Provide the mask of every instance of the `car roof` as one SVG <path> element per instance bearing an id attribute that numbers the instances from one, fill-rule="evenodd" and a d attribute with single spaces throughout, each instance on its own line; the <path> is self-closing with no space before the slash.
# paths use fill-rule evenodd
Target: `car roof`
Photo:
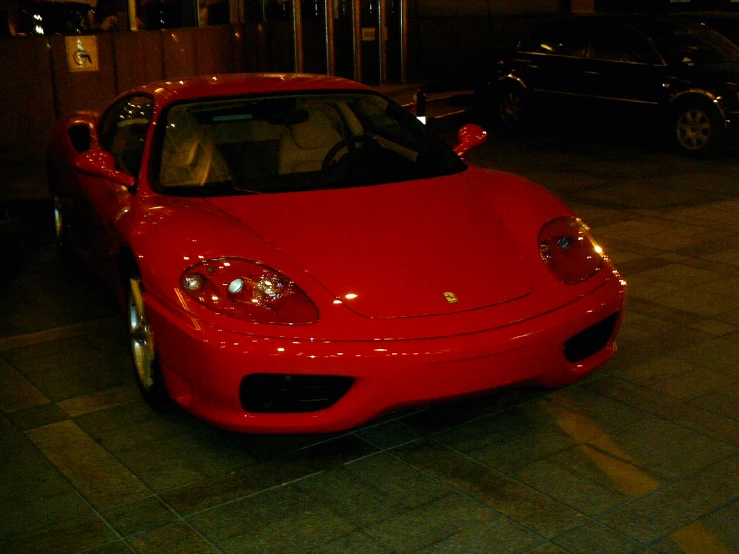
<path id="1" fill-rule="evenodd" d="M 289 73 L 245 73 L 241 74 L 222 74 L 166 80 L 138 87 L 128 91 L 124 95 L 143 93 L 154 96 L 158 104 L 165 104 L 175 101 L 209 97 L 224 97 L 254 94 L 336 90 L 373 90 L 366 86 L 344 78 L 321 75 Z"/>
<path id="2" fill-rule="evenodd" d="M 682 14 L 643 14 L 639 13 L 617 14 L 583 14 L 575 15 L 558 20 L 561 21 L 614 21 L 627 24 L 639 30 L 647 36 L 654 35 L 663 35 L 668 33 L 678 25 L 691 28 L 697 28 L 701 26 L 700 22 L 693 19 L 681 17 Z"/>

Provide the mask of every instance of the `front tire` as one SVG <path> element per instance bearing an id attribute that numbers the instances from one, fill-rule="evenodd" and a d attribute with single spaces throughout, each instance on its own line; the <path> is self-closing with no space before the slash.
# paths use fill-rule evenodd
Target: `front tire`
<path id="1" fill-rule="evenodd" d="M 154 409 L 162 411 L 169 407 L 170 401 L 156 351 L 154 336 L 147 317 L 143 294 L 144 288 L 140 275 L 136 272 L 132 272 L 129 276 L 126 303 L 126 314 L 127 326 L 136 381 L 143 399 Z"/>
<path id="2" fill-rule="evenodd" d="M 76 253 L 71 244 L 68 227 L 62 205 L 62 202 L 59 196 L 54 195 L 53 200 L 53 214 L 56 248 L 59 259 L 63 267 L 71 269 L 76 267 L 78 261 Z"/>
<path id="3" fill-rule="evenodd" d="M 508 128 L 521 128 L 526 122 L 528 115 L 528 110 L 524 91 L 521 87 L 513 86 L 508 86 L 501 91 L 498 98 L 498 110 L 501 123 Z"/>
<path id="4" fill-rule="evenodd" d="M 674 110 L 671 120 L 671 127 L 674 143 L 680 152 L 691 155 L 703 155 L 716 152 L 722 144 L 724 127 L 721 116 L 716 108 L 706 103 L 698 102 L 696 103 L 687 103 Z"/>

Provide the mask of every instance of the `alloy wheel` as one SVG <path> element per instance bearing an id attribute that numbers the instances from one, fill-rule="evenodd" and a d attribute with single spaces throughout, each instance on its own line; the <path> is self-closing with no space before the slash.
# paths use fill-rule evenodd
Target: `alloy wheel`
<path id="1" fill-rule="evenodd" d="M 64 227 L 63 216 L 61 208 L 61 201 L 59 197 L 55 195 L 54 200 L 54 214 L 55 236 L 58 243 L 62 243 Z"/>
<path id="2" fill-rule="evenodd" d="M 134 364 L 139 383 L 143 390 L 150 391 L 156 386 L 154 365 L 156 356 L 153 334 L 146 316 L 143 298 L 143 290 L 141 280 L 136 277 L 129 277 L 128 309 L 128 328 Z"/>
<path id="3" fill-rule="evenodd" d="M 677 141 L 681 147 L 689 151 L 696 152 L 705 149 L 711 139 L 712 123 L 709 114 L 704 110 L 700 108 L 692 108 L 682 112 L 677 119 L 675 129 Z"/>

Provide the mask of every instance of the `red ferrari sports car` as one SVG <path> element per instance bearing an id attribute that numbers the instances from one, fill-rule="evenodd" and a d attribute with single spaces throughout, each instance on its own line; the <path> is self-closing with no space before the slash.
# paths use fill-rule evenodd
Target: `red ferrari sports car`
<path id="1" fill-rule="evenodd" d="M 227 429 L 250 432 L 328 432 L 351 428 L 391 411 L 525 382 L 554 388 L 581 379 L 613 354 L 625 299 L 625 284 L 584 223 L 550 192 L 522 177 L 468 166 L 460 156 L 485 140 L 485 132 L 474 124 L 463 127 L 454 151 L 400 106 L 366 86 L 344 79 L 314 75 L 254 74 L 200 77 L 141 86 L 118 97 L 101 115 L 83 111 L 59 122 L 49 149 L 49 180 L 59 246 L 88 260 L 118 293 L 126 313 L 136 379 L 144 398 L 156 407 L 172 400 L 197 417 Z"/>

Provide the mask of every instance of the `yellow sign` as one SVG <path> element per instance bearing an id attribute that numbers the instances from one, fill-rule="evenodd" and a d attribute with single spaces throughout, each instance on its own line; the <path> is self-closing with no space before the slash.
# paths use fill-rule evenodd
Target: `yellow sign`
<path id="1" fill-rule="evenodd" d="M 377 27 L 362 27 L 361 32 L 362 41 L 364 42 L 377 41 Z"/>
<path id="2" fill-rule="evenodd" d="M 66 51 L 69 71 L 73 72 L 92 71 L 98 71 L 99 67 L 97 43 L 97 36 L 66 36 Z"/>
<path id="3" fill-rule="evenodd" d="M 458 303 L 458 299 L 454 293 L 450 292 L 444 292 L 443 294 L 447 301 L 451 304 Z"/>

